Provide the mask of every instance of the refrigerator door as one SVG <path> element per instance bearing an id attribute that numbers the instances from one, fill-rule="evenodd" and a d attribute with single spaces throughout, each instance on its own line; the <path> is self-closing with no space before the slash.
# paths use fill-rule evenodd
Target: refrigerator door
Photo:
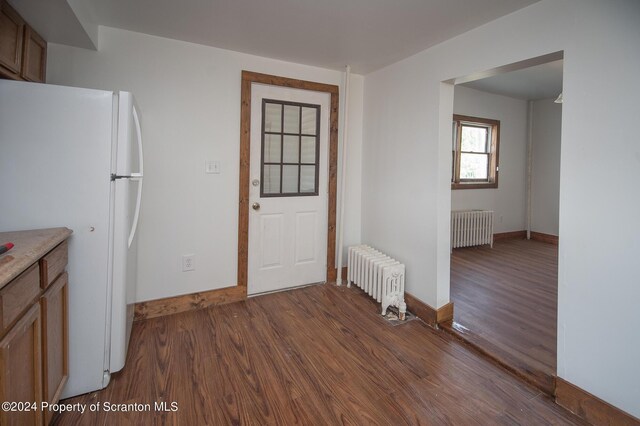
<path id="1" fill-rule="evenodd" d="M 115 180 L 113 270 L 110 338 L 110 352 L 108 364 L 105 369 L 113 373 L 124 368 L 133 319 L 137 276 L 137 227 L 141 205 L 143 162 L 141 126 L 134 99 L 130 93 L 120 92 L 118 96 L 118 135 L 116 143 Z"/>
<path id="2" fill-rule="evenodd" d="M 108 177 L 111 170 L 113 114 L 113 93 L 102 91 L 14 81 L 0 80 L 0 231 L 66 226 L 74 231 L 69 241 L 69 378 L 62 394 L 62 399 L 103 388 L 108 283 L 110 279 L 109 257 L 111 184 Z"/>

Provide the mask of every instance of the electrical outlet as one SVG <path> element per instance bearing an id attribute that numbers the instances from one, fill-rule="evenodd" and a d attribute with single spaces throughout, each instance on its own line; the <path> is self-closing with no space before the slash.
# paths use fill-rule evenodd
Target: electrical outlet
<path id="1" fill-rule="evenodd" d="M 210 174 L 220 174 L 220 163 L 219 161 L 215 161 L 207 160 L 205 163 L 205 173 Z"/>
<path id="2" fill-rule="evenodd" d="M 183 255 L 182 258 L 182 271 L 184 272 L 191 271 L 195 270 L 195 254 L 191 254 L 187 255 Z"/>

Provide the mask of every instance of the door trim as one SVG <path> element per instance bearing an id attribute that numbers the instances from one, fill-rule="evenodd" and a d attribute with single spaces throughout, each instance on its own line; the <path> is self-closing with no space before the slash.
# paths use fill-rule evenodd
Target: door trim
<path id="1" fill-rule="evenodd" d="M 327 239 L 327 282 L 336 280 L 335 254 L 336 232 L 337 159 L 338 153 L 338 126 L 339 86 L 258 73 L 242 70 L 241 95 L 240 165 L 239 174 L 239 210 L 238 233 L 238 259 L 237 284 L 247 295 L 248 271 L 249 208 L 250 162 L 250 133 L 251 111 L 251 84 L 256 83 L 329 93 L 330 97 L 329 137 L 328 206 L 327 224 L 328 228 Z"/>

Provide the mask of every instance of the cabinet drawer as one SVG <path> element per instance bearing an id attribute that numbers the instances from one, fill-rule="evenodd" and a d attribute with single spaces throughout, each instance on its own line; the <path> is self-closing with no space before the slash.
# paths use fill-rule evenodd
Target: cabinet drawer
<path id="1" fill-rule="evenodd" d="M 40 260 L 41 285 L 44 290 L 64 271 L 68 262 L 68 245 L 67 241 L 64 241 L 46 255 Z"/>
<path id="2" fill-rule="evenodd" d="M 0 329 L 2 334 L 10 324 L 14 322 L 23 311 L 25 311 L 40 294 L 40 277 L 38 265 L 39 264 L 35 263 L 0 291 Z"/>

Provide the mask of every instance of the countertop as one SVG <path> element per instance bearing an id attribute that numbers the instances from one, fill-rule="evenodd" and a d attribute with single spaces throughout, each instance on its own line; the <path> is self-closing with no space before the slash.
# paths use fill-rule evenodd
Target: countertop
<path id="1" fill-rule="evenodd" d="M 69 237 L 72 232 L 70 229 L 64 227 L 54 228 L 8 232 L 0 232 L 0 245 L 10 242 L 15 245 L 12 249 L 5 253 L 0 255 L 0 289 L 3 287 L 60 243 Z"/>

